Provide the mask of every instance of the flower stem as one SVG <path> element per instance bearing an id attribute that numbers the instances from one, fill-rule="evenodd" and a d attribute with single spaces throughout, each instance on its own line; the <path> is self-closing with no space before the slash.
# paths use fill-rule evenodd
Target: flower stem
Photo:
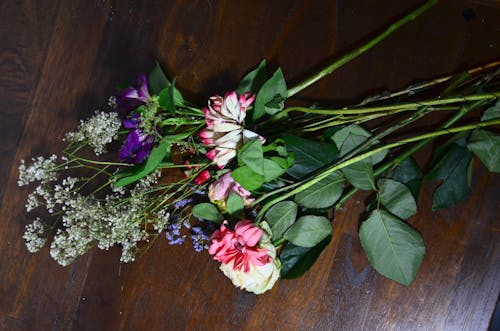
<path id="1" fill-rule="evenodd" d="M 402 26 L 418 17 L 418 16 L 422 14 L 437 3 L 437 0 L 430 0 L 390 26 L 382 33 L 357 49 L 345 55 L 322 70 L 299 84 L 289 89 L 287 97 L 291 97 L 318 81 L 322 78 L 330 74 L 345 64 L 349 62 L 370 49 L 397 30 Z"/>
<path id="2" fill-rule="evenodd" d="M 478 128 L 500 124 L 500 119 L 486 121 L 477 123 L 453 128 L 445 129 L 408 138 L 392 143 L 386 145 L 369 151 L 349 159 L 343 162 L 330 166 L 312 178 L 304 182 L 304 183 L 293 190 L 265 204 L 257 216 L 257 220 L 261 219 L 266 211 L 273 205 L 294 195 L 314 185 L 336 171 L 367 158 L 382 151 L 401 146 L 406 144 L 453 133 L 468 131 Z"/>
<path id="3" fill-rule="evenodd" d="M 75 157 L 74 160 L 76 160 L 93 164 L 107 165 L 110 166 L 114 165 L 115 166 L 130 166 L 132 165 L 127 163 L 113 162 L 97 161 L 83 158 L 81 157 Z"/>
<path id="4" fill-rule="evenodd" d="M 467 102 L 494 98 L 500 96 L 500 91 L 496 91 L 488 94 L 475 94 L 462 97 L 454 97 L 450 98 L 429 100 L 430 101 L 404 103 L 400 104 L 387 106 L 369 107 L 349 109 L 345 108 L 341 109 L 313 109 L 305 107 L 290 107 L 277 114 L 272 119 L 277 120 L 286 117 L 289 112 L 294 111 L 313 114 L 328 115 L 352 115 L 369 114 L 378 112 L 382 112 L 402 110 L 410 110 L 425 106 L 436 106 L 448 104 Z"/>
<path id="5" fill-rule="evenodd" d="M 388 93 L 383 93 L 374 97 L 370 97 L 364 100 L 356 106 L 363 106 L 370 103 L 377 102 L 398 97 L 407 96 L 412 95 L 426 89 L 428 89 L 445 82 L 452 80 L 451 84 L 454 84 L 453 80 L 459 77 L 468 77 L 472 75 L 480 74 L 484 71 L 493 69 L 500 66 L 500 59 L 486 64 L 470 69 L 459 74 L 455 74 L 430 80 L 425 82 L 412 85 L 408 86 L 402 90 L 395 92 L 387 94 Z M 449 91 L 450 86 L 446 89 Z"/>
<path id="6" fill-rule="evenodd" d="M 404 152 L 394 159 L 387 162 L 381 166 L 374 170 L 374 177 L 378 176 L 390 168 L 395 165 L 399 165 L 403 160 L 409 157 L 434 139 L 434 136 L 421 141 L 416 144 Z M 480 105 L 484 104 L 483 100 L 476 102 L 470 106 L 465 106 L 458 112 L 446 122 L 442 125 L 441 129 L 447 129 L 468 113 Z M 356 188 L 352 188 L 349 192 L 344 195 L 335 206 L 336 211 L 351 197 L 359 190 Z"/>
<path id="7" fill-rule="evenodd" d="M 422 107 L 419 111 L 411 115 L 411 116 L 397 124 L 390 127 L 367 140 L 362 144 L 344 156 L 341 160 L 337 160 L 337 163 L 342 162 L 349 159 L 370 146 L 374 143 L 395 131 L 417 120 L 428 113 L 432 112 L 432 109 L 427 109 L 430 107 Z M 303 180 L 295 183 L 281 188 L 268 193 L 255 200 L 252 205 L 255 205 L 260 202 L 270 197 L 279 193 L 284 192 L 301 185 L 307 182 L 308 178 Z"/>

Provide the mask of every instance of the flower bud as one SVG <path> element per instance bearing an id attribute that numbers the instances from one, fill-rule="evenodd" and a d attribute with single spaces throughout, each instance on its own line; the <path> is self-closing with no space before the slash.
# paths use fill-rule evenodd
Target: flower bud
<path id="1" fill-rule="evenodd" d="M 230 171 L 222 176 L 217 180 L 209 186 L 208 196 L 211 202 L 217 205 L 222 212 L 226 212 L 226 204 L 227 200 L 232 192 L 234 192 L 242 199 L 244 206 L 248 206 L 255 200 L 251 197 L 251 193 L 245 189 L 238 183 L 233 179 Z"/>

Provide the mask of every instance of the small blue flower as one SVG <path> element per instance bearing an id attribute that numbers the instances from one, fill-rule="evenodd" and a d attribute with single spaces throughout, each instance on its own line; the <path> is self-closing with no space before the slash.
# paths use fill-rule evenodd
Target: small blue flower
<path id="1" fill-rule="evenodd" d="M 185 236 L 181 236 L 180 234 L 181 226 L 183 226 L 179 223 L 171 223 L 167 226 L 166 233 L 166 238 L 168 241 L 170 245 L 180 245 L 184 242 L 185 238 Z"/>
<path id="2" fill-rule="evenodd" d="M 175 203 L 174 206 L 177 210 L 178 209 L 182 208 L 189 204 L 193 202 L 193 199 L 189 198 L 185 198 L 185 199 L 180 200 Z"/>
<path id="3" fill-rule="evenodd" d="M 196 252 L 200 252 L 209 248 L 210 234 L 215 230 L 214 223 L 210 222 L 203 221 L 197 226 L 192 226 L 190 236 L 192 241 L 193 247 Z"/>

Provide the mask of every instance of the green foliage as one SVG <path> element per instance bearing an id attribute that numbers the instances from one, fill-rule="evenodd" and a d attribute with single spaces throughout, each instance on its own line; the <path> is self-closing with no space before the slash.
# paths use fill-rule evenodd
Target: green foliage
<path id="1" fill-rule="evenodd" d="M 264 182 L 264 176 L 256 173 L 246 165 L 238 168 L 233 171 L 231 175 L 233 179 L 237 182 L 243 187 L 248 190 L 251 191 L 255 190 L 262 186 Z"/>
<path id="2" fill-rule="evenodd" d="M 467 148 L 471 151 L 484 163 L 490 172 L 500 173 L 500 136 L 492 132 L 484 130 L 478 129 L 473 131 L 469 139 L 468 143 Z"/>
<path id="3" fill-rule="evenodd" d="M 264 180 L 265 182 L 269 182 L 279 177 L 285 173 L 288 168 L 286 165 L 286 163 L 280 162 L 281 164 L 286 166 L 285 168 L 281 167 L 280 164 L 271 159 L 266 159 L 263 160 L 264 167 L 263 165 L 264 171 Z"/>
<path id="4" fill-rule="evenodd" d="M 192 210 L 192 215 L 198 218 L 199 218 L 214 222 L 220 224 L 223 219 L 223 217 L 219 212 L 216 206 L 210 203 L 201 203 L 196 205 L 195 205 Z"/>
<path id="5" fill-rule="evenodd" d="M 367 220 L 361 224 L 359 233 L 362 245 L 371 264 L 377 272 L 388 278 L 396 281 L 408 287 L 415 277 L 425 253 L 425 248 L 423 240 L 420 234 L 414 229 L 396 217 L 383 210 L 374 210 Z"/>
<path id="6" fill-rule="evenodd" d="M 175 106 L 183 104 L 183 100 L 182 96 L 179 91 L 175 87 L 175 78 L 171 83 L 159 93 L 159 97 L 158 101 L 160 108 L 168 111 L 174 113 L 176 109 Z"/>
<path id="7" fill-rule="evenodd" d="M 116 176 L 117 180 L 114 184 L 116 188 L 132 184 L 143 178 L 151 173 L 158 168 L 161 162 L 165 159 L 170 157 L 170 153 L 171 143 L 168 141 L 162 141 L 159 145 L 152 149 L 152 150 L 145 162 L 130 169 L 126 169 L 124 173 L 120 173 Z"/>
<path id="8" fill-rule="evenodd" d="M 266 66 L 266 60 L 264 59 L 258 64 L 257 68 L 248 73 L 240 82 L 236 90 L 237 94 L 240 95 L 247 92 L 251 92 L 253 94 L 257 93 L 268 78 Z"/>
<path id="9" fill-rule="evenodd" d="M 298 206 L 294 202 L 290 201 L 283 201 L 276 204 L 269 209 L 265 215 L 265 219 L 270 226 L 273 234 L 272 240 L 276 240 L 281 238 L 287 229 L 294 223 L 296 219 Z"/>
<path id="10" fill-rule="evenodd" d="M 418 201 L 419 194 L 421 186 L 423 179 L 423 174 L 422 172 L 413 158 L 410 157 L 405 159 L 387 175 L 392 179 L 398 182 L 405 184 L 410 190 L 412 194 L 416 201 Z"/>
<path id="11" fill-rule="evenodd" d="M 331 139 L 335 142 L 335 143 L 340 152 L 340 157 L 344 156 L 371 138 L 372 134 L 358 125 L 354 124 L 343 128 L 334 133 Z M 373 164 L 377 164 L 385 158 L 387 151 L 381 151 L 370 157 L 366 158 Z M 375 145 L 379 144 L 380 140 L 376 140 L 370 144 L 367 150 Z"/>
<path id="12" fill-rule="evenodd" d="M 258 139 L 247 142 L 238 152 L 238 163 L 240 167 L 233 171 L 232 177 L 241 185 L 248 190 L 257 190 L 263 183 L 272 181 L 283 175 L 286 171 L 293 163 L 293 155 L 289 155 L 284 147 L 276 142 L 267 146 L 262 146 L 262 142 Z M 283 155 L 286 157 L 278 156 L 264 157 L 264 150 L 269 153 Z"/>
<path id="13" fill-rule="evenodd" d="M 173 85 L 168 79 L 162 69 L 159 63 L 156 61 L 156 65 L 151 73 L 148 78 L 148 88 L 151 94 L 156 95 L 160 95 L 163 90 L 171 88 L 173 89 L 173 100 L 178 104 L 183 104 L 183 99 L 181 94 Z M 165 105 L 164 103 L 162 107 L 162 102 L 160 100 L 160 106 L 164 109 L 168 109 L 163 107 Z"/>
<path id="14" fill-rule="evenodd" d="M 282 264 L 281 271 L 281 278 L 286 279 L 292 279 L 300 276 L 310 269 L 325 248 L 330 242 L 333 236 L 329 235 L 313 247 L 305 247 L 297 246 L 289 242 L 281 251 L 280 258 Z"/>
<path id="15" fill-rule="evenodd" d="M 338 159 L 338 150 L 335 144 L 320 142 L 306 139 L 291 135 L 287 135 L 282 138 L 285 142 L 287 150 L 293 152 L 294 156 L 294 165 L 288 169 L 287 173 L 298 179 L 300 179 L 329 164 Z"/>
<path id="16" fill-rule="evenodd" d="M 320 209 L 331 207 L 339 198 L 342 194 L 344 183 L 344 178 L 340 172 L 334 172 L 314 185 L 298 193 L 295 197 L 295 202 L 302 206 L 307 208 Z"/>
<path id="17" fill-rule="evenodd" d="M 227 213 L 231 215 L 232 215 L 244 209 L 244 204 L 242 199 L 236 192 L 232 192 L 229 196 L 227 200 L 226 205 Z"/>
<path id="18" fill-rule="evenodd" d="M 255 102 L 253 116 L 253 120 L 254 122 L 266 114 L 274 114 L 282 110 L 282 104 L 276 100 L 285 100 L 287 96 L 287 89 L 285 80 L 282 73 L 281 69 L 277 69 L 271 78 L 264 83 L 257 95 Z"/>
<path id="19" fill-rule="evenodd" d="M 323 240 L 326 237 L 331 234 L 331 225 L 328 219 L 321 216 L 308 215 L 300 217 L 285 233 L 283 237 L 287 240 L 298 246 L 305 247 L 313 247 Z"/>
<path id="20" fill-rule="evenodd" d="M 430 180 L 440 180 L 441 184 L 437 188 L 434 193 L 433 200 L 433 210 L 444 208 L 452 207 L 466 198 L 470 191 L 470 183 L 468 179 L 468 168 L 473 156 L 465 147 L 461 146 L 462 141 L 452 143 L 449 148 L 434 165 L 431 171 L 426 178 Z"/>
<path id="21" fill-rule="evenodd" d="M 258 140 L 253 140 L 249 142 L 242 146 L 242 147 L 238 153 L 238 163 L 241 165 L 245 165 L 247 166 L 256 173 L 260 175 L 264 175 L 264 158 L 262 146 L 262 141 Z"/>
<path id="22" fill-rule="evenodd" d="M 355 163 L 341 169 L 342 172 L 350 183 L 355 187 L 360 189 L 367 190 L 375 190 L 375 178 L 374 180 L 373 166 L 368 158 L 359 161 Z"/>
<path id="23" fill-rule="evenodd" d="M 154 68 L 150 74 L 148 78 L 148 87 L 151 93 L 156 95 L 160 93 L 163 89 L 167 88 L 170 84 L 169 80 L 168 79 L 164 73 L 159 63 L 157 61 L 156 64 Z"/>
<path id="24" fill-rule="evenodd" d="M 416 214 L 417 210 L 417 204 L 413 196 L 408 187 L 401 183 L 391 179 L 381 179 L 377 182 L 380 188 L 379 195 L 380 201 L 383 206 L 394 215 L 404 220 Z"/>
<path id="25" fill-rule="evenodd" d="M 498 100 L 495 104 L 486 110 L 485 111 L 482 116 L 481 119 L 481 121 L 485 121 L 494 119 L 499 118 L 500 118 L 500 100 Z"/>

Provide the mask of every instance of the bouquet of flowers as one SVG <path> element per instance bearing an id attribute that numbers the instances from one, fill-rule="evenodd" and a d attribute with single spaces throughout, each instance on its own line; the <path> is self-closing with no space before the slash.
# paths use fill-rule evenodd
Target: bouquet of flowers
<path id="1" fill-rule="evenodd" d="M 356 105 L 343 107 L 315 104 L 308 107 L 286 106 L 288 99 L 374 46 L 392 33 L 430 8 L 437 1 L 431 0 L 396 22 L 374 39 L 336 61 L 298 85 L 288 88 L 280 68 L 269 76 L 265 59 L 243 78 L 235 90 L 211 97 L 203 108 L 186 100 L 157 64 L 149 76 L 140 74 L 132 84 L 120 89 L 108 100 L 112 111 L 100 112 L 80 123 L 77 130 L 66 135 L 67 146 L 60 156 L 36 157 L 28 164 L 23 161 L 19 169 L 19 186 L 38 183 L 27 198 L 26 210 L 36 212 L 35 220 L 27 226 L 24 236 L 29 252 L 36 252 L 50 240 L 50 254 L 59 264 L 66 266 L 95 246 L 105 250 L 117 244 L 122 248 L 121 262 L 131 262 L 157 238 L 166 238 L 171 245 L 183 244 L 189 236 L 196 252 L 207 250 L 234 285 L 257 294 L 267 291 L 281 278 L 296 278 L 308 270 L 331 240 L 333 213 L 360 189 L 373 192 L 366 205 L 367 216 L 359 226 L 359 236 L 370 263 L 382 275 L 408 286 L 417 273 L 425 252 L 422 236 L 404 221 L 417 212 L 417 202 L 423 179 L 439 181 L 433 197 L 433 209 L 450 207 L 463 200 L 470 190 L 472 163 L 474 154 L 493 172 L 500 172 L 500 136 L 484 128 L 500 124 L 500 87 L 498 61 L 454 75 L 420 83 L 397 92 L 388 92 L 368 98 Z M 435 151 L 433 165 L 425 175 L 410 156 L 441 135 L 449 137 Z M 409 134 L 403 129 L 436 111 L 447 114 L 446 120 L 438 129 Z M 479 119 L 458 126 L 458 120 L 474 112 Z"/>

